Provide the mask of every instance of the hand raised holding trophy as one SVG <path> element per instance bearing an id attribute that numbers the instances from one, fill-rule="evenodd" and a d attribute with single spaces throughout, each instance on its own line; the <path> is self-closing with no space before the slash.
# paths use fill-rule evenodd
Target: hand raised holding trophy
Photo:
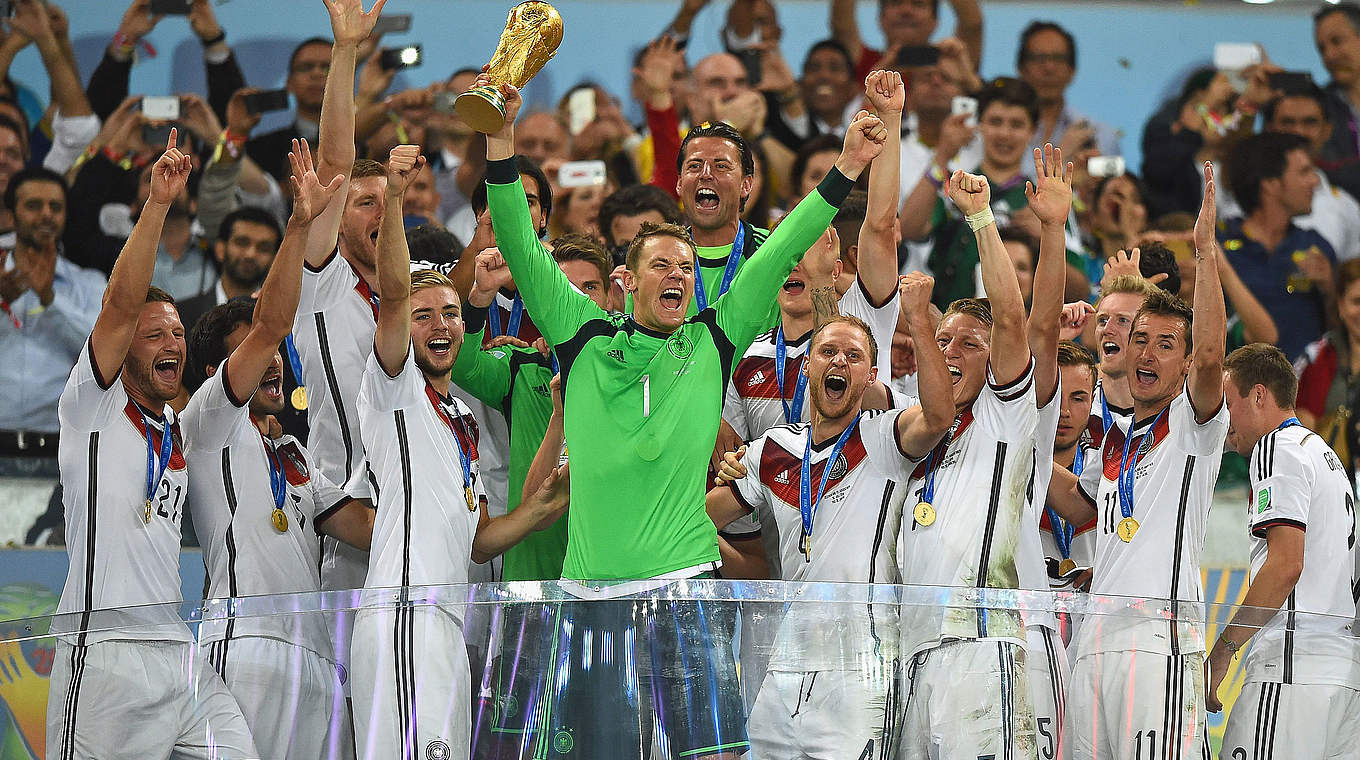
<path id="1" fill-rule="evenodd" d="M 454 106 L 457 113 L 473 130 L 492 135 L 504 126 L 506 119 L 504 99 L 499 86 L 508 83 L 520 89 L 534 77 L 553 56 L 563 37 L 563 22 L 556 9 L 542 0 L 528 0 L 512 8 L 497 47 L 484 73 L 492 83 L 475 86 L 457 98 Z"/>

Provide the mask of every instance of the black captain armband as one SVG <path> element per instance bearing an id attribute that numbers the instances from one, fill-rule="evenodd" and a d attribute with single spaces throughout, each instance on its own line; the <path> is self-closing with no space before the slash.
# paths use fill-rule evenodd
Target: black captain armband
<path id="1" fill-rule="evenodd" d="M 515 155 L 508 158 L 487 161 L 486 176 L 487 182 L 491 184 L 512 184 L 520 178 Z"/>
<path id="2" fill-rule="evenodd" d="M 836 207 L 840 206 L 854 187 L 855 182 L 847 177 L 833 166 L 817 187 L 820 193 L 827 202 Z"/>

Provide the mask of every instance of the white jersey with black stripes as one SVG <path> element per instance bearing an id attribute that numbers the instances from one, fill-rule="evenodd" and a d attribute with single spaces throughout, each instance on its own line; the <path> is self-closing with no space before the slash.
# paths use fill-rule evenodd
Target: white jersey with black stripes
<path id="1" fill-rule="evenodd" d="M 1248 472 L 1251 486 L 1248 514 L 1252 542 L 1251 567 L 1253 582 L 1268 557 L 1267 535 L 1272 528 L 1285 525 L 1306 532 L 1302 573 L 1280 612 L 1253 637 L 1245 662 L 1246 680 L 1295 684 L 1328 684 L 1360 689 L 1360 645 L 1351 628 L 1357 609 L 1351 593 L 1355 563 L 1355 501 L 1343 464 L 1321 437 L 1299 424 L 1268 432 L 1254 447 Z"/>
<path id="2" fill-rule="evenodd" d="M 970 407 L 958 415 L 949 435 L 914 470 L 907 485 L 909 493 L 901 528 L 900 566 L 903 583 L 928 586 L 1020 589 L 1016 556 L 1033 464 L 1038 414 L 1031 361 L 1021 375 L 1002 386 L 992 375 Z M 1012 612 L 961 610 L 936 604 L 915 609 L 901 620 L 904 656 L 922 651 L 950 639 L 1002 638 L 1023 646 L 1026 638 L 1019 616 Z M 922 501 L 930 503 L 929 517 L 923 522 L 914 511 Z"/>

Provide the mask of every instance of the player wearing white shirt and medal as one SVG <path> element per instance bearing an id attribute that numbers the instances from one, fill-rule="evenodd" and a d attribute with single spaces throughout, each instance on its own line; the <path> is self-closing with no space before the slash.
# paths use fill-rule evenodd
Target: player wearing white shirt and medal
<path id="1" fill-rule="evenodd" d="M 313 220 L 341 185 L 338 177 L 327 188 L 318 184 L 307 145 L 295 140 L 290 158 L 293 170 L 293 211 L 283 240 L 256 303 L 240 298 L 215 307 L 199 320 L 189 339 L 192 374 L 203 379 L 181 417 L 193 499 L 191 503 L 209 577 L 208 598 L 222 599 L 269 594 L 317 593 L 320 589 L 318 533 L 337 536 L 366 551 L 373 522 L 372 506 L 352 499 L 311 465 L 308 453 L 292 436 L 269 437 L 269 415 L 283 411 L 282 360 L 278 348 L 291 329 L 298 300 L 305 238 Z M 323 757 L 339 680 L 331 642 L 322 614 L 227 616 L 224 604 L 207 611 L 199 631 L 200 646 L 239 704 L 263 757 L 300 759 Z"/>
<path id="2" fill-rule="evenodd" d="M 1086 466 L 1099 467 L 1099 451 L 1088 444 L 1087 425 L 1092 411 L 1095 381 L 1098 373 L 1096 360 L 1085 347 L 1070 341 L 1063 341 L 1059 346 L 1058 359 L 1060 379 L 1060 406 L 1055 438 L 1048 458 L 1080 478 Z M 1040 533 L 1051 588 L 1055 590 L 1084 590 L 1090 579 L 1090 571 L 1094 563 L 1096 522 L 1094 518 L 1084 525 L 1076 526 L 1064 519 L 1047 503 L 1045 490 L 1037 488 L 1034 493 L 1045 496 L 1045 504 L 1040 515 Z M 1036 481 L 1041 471 L 1036 457 Z M 1046 473 L 1045 482 L 1052 476 Z"/>
<path id="3" fill-rule="evenodd" d="M 308 237 L 300 301 L 293 328 L 293 342 L 301 362 L 303 394 L 308 416 L 308 446 L 315 467 L 356 498 L 374 498 L 364 460 L 356 401 L 363 372 L 372 350 L 378 305 L 375 263 L 375 238 L 383 213 L 385 176 L 379 163 L 356 159 L 353 93 L 358 46 L 368 37 L 387 0 L 374 0 L 371 10 L 363 12 L 363 0 L 325 0 L 334 40 L 322 103 L 317 148 L 317 176 L 323 184 L 341 175 L 343 186 L 314 223 Z M 321 573 L 322 590 L 332 591 L 362 588 L 368 566 L 369 554 L 323 535 Z M 349 690 L 348 661 L 353 614 L 349 609 L 330 613 L 328 623 L 346 694 Z M 343 759 L 353 757 L 347 709 L 336 709 L 339 721 L 333 733 L 342 738 L 333 749 Z"/>
<path id="4" fill-rule="evenodd" d="M 1301 425 L 1293 413 L 1298 383 L 1292 367 L 1279 348 L 1258 342 L 1236 350 L 1224 361 L 1224 388 L 1230 419 L 1227 444 L 1249 459 L 1250 492 L 1248 516 L 1252 541 L 1250 586 L 1230 624 L 1223 629 L 1209 654 L 1206 703 L 1211 711 L 1222 710 L 1217 691 L 1235 654 L 1251 641 L 1244 663 L 1245 683 L 1229 715 L 1222 749 L 1224 758 L 1314 760 L 1353 756 L 1360 731 L 1360 644 L 1351 628 L 1357 606 L 1351 594 L 1355 564 L 1355 502 L 1342 462 L 1321 437 Z"/>
<path id="5" fill-rule="evenodd" d="M 881 353 L 871 359 L 884 382 L 890 378 L 890 345 L 900 312 L 897 294 L 897 244 L 901 236 L 897 218 L 899 184 L 900 122 L 907 91 L 896 71 L 872 72 L 865 80 L 865 96 L 874 113 L 882 119 L 890 136 L 879 156 L 873 160 L 867 195 L 849 196 L 826 233 L 813 246 L 830 246 L 839 257 L 833 277 L 839 304 L 823 310 L 853 316 L 868 324 Z M 813 292 L 802 264 L 794 269 L 779 294 L 780 322 L 774 329 L 757 338 L 734 369 L 724 404 L 724 419 L 741 439 L 722 451 L 733 451 L 740 442 L 753 440 L 778 424 L 792 424 L 809 420 L 810 410 L 805 402 L 806 376 L 800 370 L 808 335 L 813 327 Z M 851 228 L 854 237 L 843 242 L 837 228 L 844 229 L 858 217 L 859 224 Z"/>
<path id="6" fill-rule="evenodd" d="M 402 223 L 401 197 L 425 163 L 416 145 L 394 147 L 389 159 L 385 202 L 391 212 L 384 217 L 378 239 L 378 274 L 382 299 L 372 355 L 362 380 L 359 401 L 364 444 L 379 496 L 367 583 L 369 589 L 460 584 L 468 581 L 468 562 L 486 562 L 566 507 L 565 470 L 556 471 L 540 491 L 506 516 L 491 519 L 476 465 L 476 424 L 462 403 L 450 396 L 450 370 L 464 339 L 459 300 L 450 280 L 431 269 L 412 274 Z M 353 694 L 359 757 L 375 760 L 396 757 L 468 757 L 471 734 L 471 684 L 460 609 L 444 605 L 416 604 L 403 590 L 392 606 L 375 597 L 355 615 Z"/>
<path id="7" fill-rule="evenodd" d="M 150 285 L 164 220 L 171 203 L 184 192 L 191 171 L 190 158 L 176 149 L 177 131 L 172 128 L 166 151 L 152 167 L 149 197 L 113 269 L 98 318 L 59 400 L 60 440 L 59 456 L 70 566 L 51 632 L 58 637 L 49 682 L 46 741 L 47 757 L 68 760 L 93 757 L 133 760 L 169 756 L 218 760 L 259 758 L 240 710 L 220 678 L 198 653 L 189 630 L 180 617 L 180 520 L 188 489 L 187 469 L 175 415 L 166 403 L 178 395 L 186 350 L 183 328 L 172 298 Z"/>
<path id="8" fill-rule="evenodd" d="M 1016 554 L 1016 564 L 1021 589 L 1047 593 L 1049 581 L 1040 532 L 1041 514 L 1049 477 L 1062 400 L 1059 358 L 1060 329 L 1071 324 L 1063 304 L 1066 269 L 1065 225 L 1071 208 L 1073 165 L 1064 163 L 1061 150 L 1048 144 L 1033 151 L 1035 179 L 1025 187 L 1030 208 L 1042 223 L 1027 332 L 1028 347 L 1034 359 L 1034 381 L 1037 418 L 1033 447 L 1032 481 L 1028 486 Z M 1046 600 L 1024 612 L 1027 647 L 1025 664 L 1035 722 L 1036 740 L 1040 757 L 1056 757 L 1062 720 L 1068 667 L 1057 619 Z M 1072 314 L 1083 315 L 1082 304 L 1071 307 Z"/>
<path id="9" fill-rule="evenodd" d="M 948 435 L 913 472 L 909 484 L 912 517 L 903 516 L 899 559 L 903 583 L 929 586 L 1019 589 L 1016 556 L 1032 469 L 1038 417 L 1031 356 L 1027 346 L 1025 310 L 1014 268 L 998 234 L 989 206 L 990 188 L 984 177 L 955 172 L 949 179 L 948 193 L 976 234 L 982 263 L 983 284 L 991 300 L 961 299 L 951 304 L 934 335 L 952 375 L 956 417 Z M 1018 612 L 980 607 L 961 609 L 934 601 L 911 608 L 901 619 L 905 714 L 902 720 L 900 755 L 903 760 L 976 758 L 990 754 L 1035 755 L 1035 725 L 1025 673 L 1025 632 Z"/>
<path id="10" fill-rule="evenodd" d="M 708 493 L 707 511 L 720 528 L 748 512 L 767 513 L 777 529 L 782 580 L 810 582 L 898 583 L 895 536 L 909 492 L 904 486 L 914 464 L 942 437 L 952 420 L 952 395 L 948 373 L 937 347 L 921 352 L 924 407 L 895 411 L 862 411 L 863 395 L 878 373 L 870 358 L 877 347 L 866 324 L 853 317 L 837 315 L 814 331 L 806 372 L 814 409 L 812 423 L 777 426 L 751 443 L 745 452 L 746 474 Z M 747 723 L 754 756 L 763 758 L 840 757 L 884 757 L 896 710 L 897 611 L 889 605 L 838 607 L 828 616 L 815 606 L 793 604 L 784 617 L 774 641 L 771 661 Z M 932 337 L 929 301 L 933 280 L 916 272 L 904 278 L 901 297 L 915 333 L 928 345 Z"/>
<path id="11" fill-rule="evenodd" d="M 1117 253 L 1112 262 L 1106 264 L 1106 273 L 1101 282 L 1101 294 L 1095 305 L 1096 346 L 1099 372 L 1090 417 L 1088 445 L 1097 449 L 1101 447 L 1105 432 L 1114 425 L 1116 419 L 1128 416 L 1132 411 L 1133 401 L 1129 387 L 1130 363 L 1128 345 L 1133 319 L 1147 295 L 1156 291 L 1157 287 L 1138 275 L 1137 248 L 1130 254 Z"/>
<path id="12" fill-rule="evenodd" d="M 1064 731 L 1065 756 L 1077 760 L 1132 760 L 1146 756 L 1195 758 L 1205 750 L 1203 603 L 1199 562 L 1229 419 L 1223 396 L 1223 363 L 1226 321 L 1223 291 L 1218 276 L 1213 173 L 1206 163 L 1206 192 L 1195 232 L 1197 266 L 1194 308 L 1162 290 L 1149 295 L 1133 321 L 1128 353 L 1134 415 L 1115 424 L 1104 436 L 1100 468 L 1085 468 L 1081 480 L 1055 466 L 1048 501 L 1066 519 L 1081 524 L 1099 516 L 1092 594 L 1136 598 L 1127 605 L 1084 620 L 1078 635 Z M 1146 599 L 1170 599 L 1166 604 L 1149 604 Z"/>

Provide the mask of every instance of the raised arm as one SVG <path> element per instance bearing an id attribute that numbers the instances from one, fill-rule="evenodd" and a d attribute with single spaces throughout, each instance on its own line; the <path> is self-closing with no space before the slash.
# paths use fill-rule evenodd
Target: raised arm
<path id="1" fill-rule="evenodd" d="M 487 136 L 488 205 L 498 248 L 510 268 L 527 309 L 549 344 L 556 346 L 572 337 L 587 320 L 605 315 L 602 309 L 572 285 L 540 242 L 530 216 L 526 197 L 514 159 L 514 120 L 522 104 L 520 92 L 509 83 L 500 86 L 505 106 L 505 124 L 497 133 Z M 484 73 L 477 78 L 476 85 L 492 85 L 489 77 Z"/>
<path id="2" fill-rule="evenodd" d="M 377 243 L 377 271 L 380 301 L 374 348 L 379 363 L 389 376 L 396 376 L 404 364 L 410 348 L 410 257 L 403 224 L 402 206 L 406 189 L 424 165 L 426 159 L 419 155 L 419 146 L 401 145 L 391 151 L 387 168 L 387 186 L 385 190 L 386 211 L 380 227 Z"/>
<path id="3" fill-rule="evenodd" d="M 863 52 L 863 47 L 855 14 L 856 0 L 832 0 L 830 7 L 830 29 L 832 38 L 844 46 L 850 54 L 852 61 L 858 64 Z"/>
<path id="4" fill-rule="evenodd" d="M 1193 352 L 1187 387 L 1190 400 L 1198 421 L 1203 422 L 1217 412 L 1223 403 L 1223 366 L 1226 340 L 1226 310 L 1223 290 L 1218 271 L 1218 263 L 1222 254 L 1216 239 L 1216 190 L 1212 163 L 1204 162 L 1205 190 L 1201 209 L 1194 230 L 1196 266 L 1196 284 L 1193 307 L 1194 317 L 1191 331 L 1193 338 Z"/>
<path id="5" fill-rule="evenodd" d="M 860 174 L 878 154 L 887 138 L 887 131 L 877 117 L 861 110 L 848 128 L 843 149 L 833 168 L 813 192 L 802 200 L 738 272 L 728 292 L 715 301 L 718 325 L 733 344 L 741 348 L 739 355 L 761 329 L 767 328 L 765 306 L 774 301 L 780 288 L 799 261 L 822 234 Z"/>
<path id="6" fill-rule="evenodd" d="M 74 61 L 68 58 L 59 36 L 53 28 L 48 8 L 38 0 L 20 0 L 14 4 L 14 14 L 9 21 L 12 29 L 32 39 L 39 52 L 50 81 L 51 99 L 63 117 L 87 116 L 93 112 L 81 84 Z"/>
<path id="7" fill-rule="evenodd" d="M 259 293 L 250 330 L 243 342 L 232 352 L 227 379 L 232 398 L 249 399 L 254 393 L 268 369 L 279 346 L 292 330 L 300 296 L 303 253 L 309 228 L 342 184 L 342 177 L 334 177 L 328 186 L 322 186 L 317 179 L 313 159 L 306 141 L 293 140 L 293 150 L 289 153 L 293 207 L 281 244 Z"/>
<path id="8" fill-rule="evenodd" d="M 990 368 L 997 383 L 1004 385 L 1016 380 L 1026 369 L 1030 360 L 1029 351 L 1016 351 L 1012 347 L 1026 346 L 1026 315 L 1014 267 L 1001 241 L 990 205 L 990 188 L 985 177 L 955 171 L 948 180 L 948 194 L 965 216 L 965 220 L 974 231 L 978 246 L 984 290 L 990 301 L 993 320 L 990 343 L 995 350 L 991 353 Z"/>
<path id="9" fill-rule="evenodd" d="M 974 69 L 979 68 L 983 49 L 983 17 L 979 0 L 949 0 L 956 18 L 954 36 L 964 43 L 970 54 Z"/>
<path id="10" fill-rule="evenodd" d="M 869 181 L 866 218 L 861 228 L 858 245 L 858 278 L 873 305 L 884 304 L 897 292 L 897 242 L 902 110 L 905 106 L 906 90 L 900 74 L 895 71 L 874 71 L 865 79 L 865 89 L 869 102 L 887 130 L 887 138 L 882 151 L 873 161 Z"/>
<path id="11" fill-rule="evenodd" d="M 113 267 L 100 311 L 90 337 L 91 350 L 99 380 L 110 383 L 120 370 L 135 333 L 136 325 L 146 300 L 154 269 L 157 249 L 167 211 L 186 186 L 191 170 L 190 157 L 177 149 L 177 130 L 172 128 L 165 152 L 152 168 L 150 194 L 135 225 Z"/>
<path id="12" fill-rule="evenodd" d="M 918 386 L 921 404 L 919 411 L 909 410 L 898 414 L 897 433 L 901 450 L 913 458 L 924 457 L 948 431 L 955 417 L 955 407 L 951 376 L 935 336 L 934 320 L 931 313 L 931 299 L 934 279 L 917 271 L 902 277 L 899 288 L 903 314 L 907 317 L 909 330 L 914 342 L 917 365 Z"/>
<path id="13" fill-rule="evenodd" d="M 1034 278 L 1034 285 L 1027 331 L 1029 348 L 1035 359 L 1036 398 L 1041 405 L 1047 403 L 1056 391 L 1058 383 L 1057 349 L 1060 338 L 1060 318 L 1064 305 L 1066 262 L 1065 225 L 1071 208 L 1073 168 L 1071 162 L 1064 165 L 1062 151 L 1047 143 L 1043 149 L 1034 149 L 1035 183 L 1026 182 L 1026 193 L 1030 207 L 1041 222 L 1040 248 Z"/>
<path id="14" fill-rule="evenodd" d="M 322 265 L 334 251 L 348 191 L 348 181 L 356 155 L 354 128 L 354 82 L 358 47 L 368 36 L 387 0 L 376 0 L 368 12 L 363 11 L 362 0 L 323 0 L 329 13 L 334 41 L 322 104 L 317 155 L 317 175 L 320 182 L 328 184 L 334 176 L 343 176 L 345 183 L 325 211 L 314 224 L 307 245 L 306 262 L 313 267 Z"/>
<path id="15" fill-rule="evenodd" d="M 485 331 L 488 308 L 493 308 L 497 291 L 510 281 L 509 269 L 495 248 L 478 253 L 476 265 L 476 279 L 472 290 L 466 298 L 463 313 L 465 336 L 462 346 L 456 355 L 452 368 L 452 381 L 487 405 L 505 413 L 511 388 L 510 348 L 503 349 L 494 355 L 480 349 Z M 546 473 L 535 482 L 542 482 Z"/>
<path id="16" fill-rule="evenodd" d="M 1235 313 L 1242 322 L 1246 343 L 1260 342 L 1275 344 L 1279 339 L 1278 327 L 1269 313 L 1236 273 L 1229 259 L 1218 256 L 1217 261 L 1219 274 L 1227 301 L 1232 304 Z"/>

